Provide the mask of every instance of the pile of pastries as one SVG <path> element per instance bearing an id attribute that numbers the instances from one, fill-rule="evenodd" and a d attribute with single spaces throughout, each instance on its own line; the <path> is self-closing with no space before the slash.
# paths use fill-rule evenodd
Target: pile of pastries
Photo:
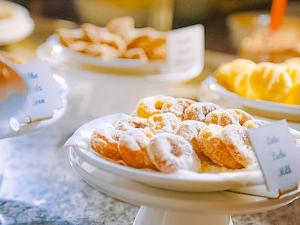
<path id="1" fill-rule="evenodd" d="M 139 101 L 133 114 L 119 119 L 113 123 L 104 123 L 93 131 L 90 140 L 90 148 L 104 158 L 130 167 L 142 169 L 152 169 L 164 173 L 170 173 L 180 170 L 188 170 L 196 172 L 211 172 L 210 168 L 219 168 L 219 171 L 237 169 L 249 168 L 256 164 L 256 159 L 247 134 L 248 128 L 259 127 L 263 122 L 254 120 L 251 115 L 239 109 L 224 109 L 217 105 L 212 103 L 196 102 L 190 99 L 176 98 L 169 96 L 156 95 L 144 98 Z"/>
<path id="2" fill-rule="evenodd" d="M 217 82 L 230 91 L 234 92 L 243 97 L 256 100 L 263 100 L 289 104 L 300 104 L 300 58 L 294 58 L 287 60 L 283 63 L 278 64 L 267 62 L 263 62 L 257 64 L 249 60 L 243 59 L 238 59 L 222 65 L 216 70 L 215 74 Z"/>
<path id="3" fill-rule="evenodd" d="M 108 22 L 104 28 L 101 28 L 95 25 L 86 23 L 86 24 L 81 25 L 80 29 L 76 29 L 72 30 L 68 29 L 61 29 L 57 31 L 57 34 L 61 43 L 66 47 L 73 50 L 87 55 L 100 57 L 103 59 L 114 59 L 119 58 L 134 59 L 143 61 L 154 60 L 166 60 L 166 34 L 149 27 L 139 29 L 135 29 L 134 18 L 126 16 L 128 17 L 121 17 L 115 18 Z"/>

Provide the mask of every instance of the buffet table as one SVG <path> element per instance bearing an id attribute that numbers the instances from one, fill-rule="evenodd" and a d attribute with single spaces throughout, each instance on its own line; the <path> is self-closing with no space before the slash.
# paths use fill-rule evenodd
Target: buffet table
<path id="1" fill-rule="evenodd" d="M 138 210 L 137 206 L 131 205 L 109 197 L 99 192 L 80 179 L 71 168 L 68 162 L 67 152 L 62 146 L 78 125 L 95 116 L 86 114 L 82 117 L 70 117 L 70 111 L 78 102 L 71 98 L 68 103 L 69 109 L 60 121 L 44 129 L 22 136 L 8 139 L 0 140 L 1 158 L 6 162 L 4 175 L 0 192 L 0 224 L 101 224 L 112 225 L 117 224 L 131 225 Z M 232 217 L 234 224 L 245 225 L 256 224 L 267 225 L 271 224 L 282 225 L 296 225 L 300 219 L 300 202 L 295 202 L 279 209 L 257 214 L 237 216 Z M 42 43 L 52 31 L 50 27 L 54 29 L 61 26 L 73 26 L 73 24 L 66 21 L 36 20 L 36 29 L 31 37 L 15 45 L 9 46 L 5 50 L 18 53 L 29 59 L 34 59 L 34 52 L 37 46 Z M 206 51 L 206 66 L 202 76 L 193 80 L 176 86 L 172 90 L 174 96 L 197 98 L 200 81 L 212 72 L 219 63 L 231 60 L 235 56 Z M 112 108 L 110 113 L 121 110 Z M 103 114 L 109 113 L 106 110 Z"/>

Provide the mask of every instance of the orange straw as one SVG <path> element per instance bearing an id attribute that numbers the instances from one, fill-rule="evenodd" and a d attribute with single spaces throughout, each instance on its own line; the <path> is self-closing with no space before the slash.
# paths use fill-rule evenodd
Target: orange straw
<path id="1" fill-rule="evenodd" d="M 287 2 L 287 0 L 274 0 L 272 1 L 271 14 L 270 29 L 271 33 L 272 31 L 276 31 L 281 25 L 283 18 L 285 14 Z"/>

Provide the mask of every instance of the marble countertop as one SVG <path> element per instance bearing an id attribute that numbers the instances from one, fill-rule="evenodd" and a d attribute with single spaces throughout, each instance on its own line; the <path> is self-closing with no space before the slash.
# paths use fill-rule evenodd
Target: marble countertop
<path id="1" fill-rule="evenodd" d="M 94 89 L 94 93 L 84 92 L 93 89 L 91 82 L 75 81 L 67 80 L 71 88 L 69 98 L 67 111 L 63 118 L 49 127 L 18 137 L 0 140 L 0 161 L 5 160 L 5 168 L 2 185 L 0 189 L 0 223 L 8 225 L 20 224 L 75 225 L 79 224 L 122 225 L 131 225 L 138 210 L 138 207 L 112 198 L 94 189 L 82 180 L 73 171 L 69 164 L 66 151 L 62 147 L 65 141 L 80 124 L 92 118 L 115 112 L 126 112 L 133 107 L 135 99 L 129 97 L 129 93 L 110 95 L 104 93 L 96 95 L 99 82 Z M 234 216 L 233 220 L 236 225 L 300 225 L 300 200 L 290 205 L 268 212 L 250 215 L 242 215 Z M 150 92 L 141 92 L 134 90 L 136 99 L 148 94 Z M 97 99 L 106 99 L 107 103 L 96 107 Z M 161 88 L 156 91 L 166 90 Z"/>

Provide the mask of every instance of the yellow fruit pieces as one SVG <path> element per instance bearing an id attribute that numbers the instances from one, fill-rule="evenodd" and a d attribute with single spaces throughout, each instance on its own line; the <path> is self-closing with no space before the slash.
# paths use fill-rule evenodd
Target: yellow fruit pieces
<path id="1" fill-rule="evenodd" d="M 252 95 L 251 91 L 249 87 L 249 78 L 252 73 L 256 67 L 255 63 L 249 60 L 243 59 L 238 59 L 229 63 L 221 65 L 219 69 L 216 71 L 216 75 L 217 81 L 229 90 L 235 92 L 241 96 L 245 97 L 252 98 Z"/>
<path id="2" fill-rule="evenodd" d="M 230 91 L 234 92 L 243 97 L 251 99 L 257 99 L 276 102 L 292 104 L 300 104 L 300 59 L 291 59 L 281 64 L 277 64 L 266 62 L 257 64 L 249 60 L 243 59 L 238 59 L 229 63 L 223 64 L 216 70 L 215 74 L 217 82 Z"/>
<path id="3" fill-rule="evenodd" d="M 281 102 L 285 102 L 289 96 L 293 87 L 293 85 L 291 77 L 284 66 L 271 63 L 260 63 L 254 71 L 250 77 L 250 86 L 255 96 L 255 99 L 261 99 L 269 101 Z"/>

